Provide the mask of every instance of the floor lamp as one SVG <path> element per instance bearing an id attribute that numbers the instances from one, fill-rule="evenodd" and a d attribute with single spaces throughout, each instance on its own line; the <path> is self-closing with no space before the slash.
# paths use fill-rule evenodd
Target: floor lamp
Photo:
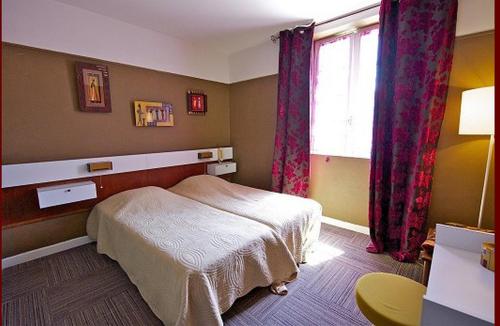
<path id="1" fill-rule="evenodd" d="M 482 192 L 480 207 L 478 221 L 478 227 L 481 227 L 484 205 L 492 154 L 494 143 L 494 86 L 467 90 L 462 93 L 459 133 L 461 135 L 490 135 L 489 147 L 485 175 Z"/>

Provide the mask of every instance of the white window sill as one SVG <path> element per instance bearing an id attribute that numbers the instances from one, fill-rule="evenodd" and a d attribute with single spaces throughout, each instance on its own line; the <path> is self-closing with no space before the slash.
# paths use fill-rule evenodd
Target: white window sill
<path id="1" fill-rule="evenodd" d="M 310 155 L 323 156 L 334 157 L 343 158 L 356 159 L 369 160 L 372 158 L 368 157 L 365 157 L 355 156 L 331 154 L 325 153 L 315 152 L 311 152 Z"/>

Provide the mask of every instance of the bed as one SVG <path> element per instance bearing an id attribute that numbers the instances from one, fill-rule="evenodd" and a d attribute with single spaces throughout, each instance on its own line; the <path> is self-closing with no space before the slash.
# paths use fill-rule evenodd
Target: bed
<path id="1" fill-rule="evenodd" d="M 107 255 L 117 261 L 135 285 L 154 313 L 167 325 L 222 325 L 221 314 L 228 310 L 235 300 L 256 287 L 270 286 L 274 293 L 281 294 L 286 291 L 284 283 L 294 280 L 298 273 L 298 268 L 291 254 L 282 240 L 272 229 L 260 223 L 216 209 L 158 187 L 146 187 L 123 192 L 112 196 L 95 206 L 90 215 L 87 224 L 88 236 L 97 241 L 97 251 Z"/>
<path id="2" fill-rule="evenodd" d="M 175 193 L 192 199 L 218 209 L 251 219 L 269 226 L 281 236 L 297 263 L 306 262 L 319 235 L 322 215 L 322 206 L 314 200 L 294 196 L 261 190 L 232 183 L 217 177 L 208 175 L 197 175 L 185 179 L 169 189 Z"/>

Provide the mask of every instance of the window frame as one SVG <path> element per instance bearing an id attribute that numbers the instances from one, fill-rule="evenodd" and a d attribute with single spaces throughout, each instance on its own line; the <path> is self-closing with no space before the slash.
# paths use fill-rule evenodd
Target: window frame
<path id="1" fill-rule="evenodd" d="M 336 42 L 343 39 L 351 37 L 354 34 L 367 34 L 375 29 L 379 29 L 380 26 L 379 22 L 360 27 L 355 27 L 347 29 L 341 32 L 314 40 L 312 53 L 311 76 L 311 84 L 310 127 L 310 137 L 311 141 L 310 150 L 310 155 L 316 155 L 334 157 L 338 157 L 371 160 L 371 152 L 368 157 L 361 157 L 358 155 L 333 155 L 330 153 L 325 153 L 318 151 L 313 151 L 314 149 L 312 142 L 313 130 L 315 114 L 314 115 L 315 107 L 315 102 L 316 88 L 318 80 L 318 70 L 319 48 L 325 44 Z M 349 71 L 352 72 L 351 66 L 352 62 L 353 51 L 350 52 L 350 64 Z M 359 56 L 359 38 L 358 41 L 354 46 L 358 47 L 357 55 Z M 353 81 L 349 78 L 349 85 Z"/>

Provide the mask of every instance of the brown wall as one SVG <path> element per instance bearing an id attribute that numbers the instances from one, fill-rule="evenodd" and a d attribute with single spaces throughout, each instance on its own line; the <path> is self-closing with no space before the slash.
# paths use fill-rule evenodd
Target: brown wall
<path id="1" fill-rule="evenodd" d="M 30 224 L 24 225 L 18 227 L 5 229 L 2 230 L 2 257 L 6 257 L 53 244 L 67 240 L 72 239 L 86 235 L 86 229 L 87 213 L 77 213 L 58 218 Z"/>
<path id="2" fill-rule="evenodd" d="M 482 136 L 458 136 L 459 113 L 461 92 L 466 89 L 492 85 L 494 81 L 494 33 L 483 33 L 459 38 L 456 41 L 447 107 L 439 143 L 429 218 L 429 223 L 452 221 L 476 225 L 487 153 L 488 137 Z M 275 127 L 277 80 L 276 75 L 231 85 L 231 142 L 235 149 L 241 167 L 235 178 L 236 182 L 268 189 L 270 184 L 272 157 Z M 361 225 L 367 225 L 369 179 L 370 161 L 365 159 L 360 159 L 311 155 L 311 179 L 310 196 L 320 202 L 323 206 L 325 215 Z M 493 199 L 494 177 L 490 176 L 483 227 L 494 227 L 494 203 Z"/>
<path id="3" fill-rule="evenodd" d="M 91 59 L 3 43 L 2 100 L 2 125 L 3 129 L 2 152 L 2 160 L 4 164 L 100 156 L 157 152 L 229 145 L 229 85 L 119 64 L 107 63 L 110 74 L 112 113 L 89 113 L 78 110 L 75 74 L 75 61 L 94 62 L 103 62 Z M 132 104 L 134 100 L 149 100 L 172 102 L 174 109 L 175 127 L 140 128 L 134 126 Z M 185 94 L 188 89 L 202 89 L 208 94 L 208 112 L 206 116 L 187 116 Z"/>
<path id="4" fill-rule="evenodd" d="M 238 171 L 233 180 L 238 183 L 263 189 L 271 189 L 271 174 L 274 146 L 274 137 L 276 121 L 277 76 L 275 75 L 237 83 L 230 84 L 230 102 L 231 112 L 230 116 L 231 126 L 231 144 L 233 145 L 235 157 L 238 164 Z"/>
<path id="5" fill-rule="evenodd" d="M 89 113 L 78 111 L 75 75 L 75 61 L 102 62 L 97 60 L 3 43 L 2 100 L 2 163 L 7 164 L 78 158 L 158 152 L 230 145 L 229 104 L 229 85 L 114 63 L 107 63 L 110 74 L 112 113 Z M 76 216 L 66 216 L 48 221 L 2 230 L 3 257 L 55 243 L 85 234 L 86 213 Z M 134 100 L 150 100 L 171 102 L 174 108 L 175 127 L 140 128 L 134 126 L 132 104 Z M 204 116 L 187 116 L 185 95 L 188 89 L 201 89 L 208 94 L 208 113 Z"/>

